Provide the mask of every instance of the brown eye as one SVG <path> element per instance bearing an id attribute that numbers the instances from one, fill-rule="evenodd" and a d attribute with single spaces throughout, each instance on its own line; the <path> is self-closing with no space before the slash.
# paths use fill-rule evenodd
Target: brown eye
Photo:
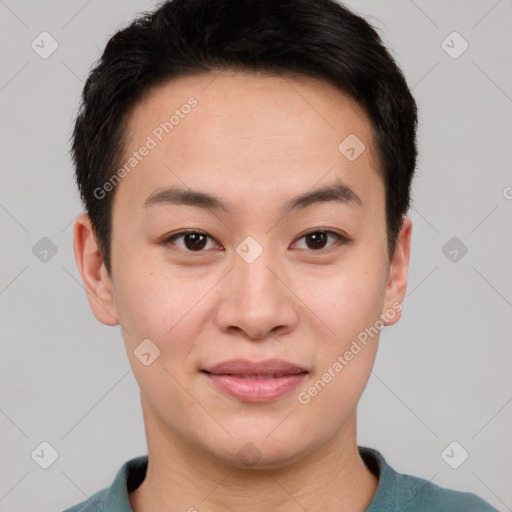
<path id="1" fill-rule="evenodd" d="M 315 251 L 321 250 L 327 247 L 328 248 L 334 245 L 338 242 L 338 245 L 349 241 L 347 238 L 335 232 L 327 230 L 321 231 L 319 230 L 310 232 L 304 235 L 298 239 L 297 244 L 304 239 L 306 247 L 299 247 L 299 248 L 312 250 Z M 331 243 L 327 246 L 329 239 L 334 239 L 334 243 Z"/>
<path id="2" fill-rule="evenodd" d="M 164 240 L 164 244 L 173 244 L 186 251 L 193 252 L 204 252 L 204 250 L 208 245 L 208 241 L 212 239 L 205 233 L 197 231 L 183 231 L 174 234 Z M 181 244 L 176 242 L 181 239 Z"/>
<path id="3" fill-rule="evenodd" d="M 189 233 L 184 235 L 184 243 L 187 248 L 191 250 L 199 250 L 203 249 L 206 245 L 207 237 L 204 235 L 197 233 Z"/>
<path id="4" fill-rule="evenodd" d="M 315 249 L 323 249 L 327 241 L 327 235 L 323 232 L 317 232 L 315 233 L 310 233 L 305 236 L 306 242 L 310 248 Z"/>

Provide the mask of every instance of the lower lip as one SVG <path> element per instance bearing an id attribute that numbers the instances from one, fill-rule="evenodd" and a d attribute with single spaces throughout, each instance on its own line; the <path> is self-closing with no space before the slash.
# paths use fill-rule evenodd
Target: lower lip
<path id="1" fill-rule="evenodd" d="M 222 375 L 204 373 L 218 387 L 224 392 L 242 401 L 251 402 L 266 402 L 278 399 L 289 393 L 300 384 L 306 375 L 305 373 L 272 378 L 258 379 L 245 379 L 230 375 Z"/>

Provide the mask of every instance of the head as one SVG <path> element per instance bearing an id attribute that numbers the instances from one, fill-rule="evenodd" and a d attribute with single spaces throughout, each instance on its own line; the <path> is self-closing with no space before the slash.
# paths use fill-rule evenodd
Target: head
<path id="1" fill-rule="evenodd" d="M 403 75 L 369 23 L 332 0 L 173 0 L 138 19 L 112 37 L 86 83 L 71 143 L 77 181 L 86 212 L 75 222 L 75 254 L 94 315 L 106 325 L 120 324 L 133 371 L 140 385 L 145 418 L 150 417 L 154 437 L 162 436 L 234 464 L 247 442 L 257 448 L 260 464 L 278 465 L 315 451 L 336 435 L 345 435 L 355 422 L 355 408 L 370 375 L 381 327 L 398 321 L 406 286 L 411 228 L 407 213 L 416 158 L 416 106 Z M 257 361 L 276 358 L 293 363 L 304 371 L 293 391 L 268 400 L 241 400 L 225 392 L 207 371 L 217 364 L 233 358 Z M 289 419 L 274 428 L 290 412 Z"/>

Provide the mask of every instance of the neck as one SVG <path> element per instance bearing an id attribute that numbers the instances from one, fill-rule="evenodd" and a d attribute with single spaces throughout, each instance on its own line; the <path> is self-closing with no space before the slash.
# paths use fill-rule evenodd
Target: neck
<path id="1" fill-rule="evenodd" d="M 300 510 L 330 512 L 365 512 L 378 487 L 378 478 L 370 472 L 358 452 L 355 433 L 356 417 L 355 411 L 344 432 L 332 439 L 323 447 L 293 463 L 281 467 L 268 469 L 242 469 L 217 461 L 198 449 L 162 435 L 163 429 L 155 421 L 144 416 L 148 443 L 148 465 L 146 477 L 142 484 L 129 495 L 132 508 L 136 512 L 149 512 L 154 510 L 211 512 L 237 510 L 252 512 L 275 510 L 286 512 Z"/>

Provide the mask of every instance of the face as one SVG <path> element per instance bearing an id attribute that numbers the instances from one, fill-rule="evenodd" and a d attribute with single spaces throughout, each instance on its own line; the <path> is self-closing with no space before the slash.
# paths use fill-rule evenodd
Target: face
<path id="1" fill-rule="evenodd" d="M 82 218 L 75 226 L 75 249 L 93 311 L 99 320 L 109 325 L 120 323 L 132 369 L 140 387 L 146 426 L 154 436 L 236 466 L 255 460 L 263 467 L 277 467 L 327 447 L 334 439 L 354 439 L 356 405 L 369 378 L 376 354 L 380 326 L 398 321 L 405 291 L 411 226 L 407 217 L 392 261 L 387 254 L 384 184 L 380 176 L 371 125 L 362 108 L 343 92 L 324 82 L 312 79 L 226 71 L 174 80 L 152 90 L 132 111 L 127 128 L 120 182 L 116 184 L 113 206 L 112 277 L 106 275 L 92 238 L 84 234 L 88 222 Z"/>

